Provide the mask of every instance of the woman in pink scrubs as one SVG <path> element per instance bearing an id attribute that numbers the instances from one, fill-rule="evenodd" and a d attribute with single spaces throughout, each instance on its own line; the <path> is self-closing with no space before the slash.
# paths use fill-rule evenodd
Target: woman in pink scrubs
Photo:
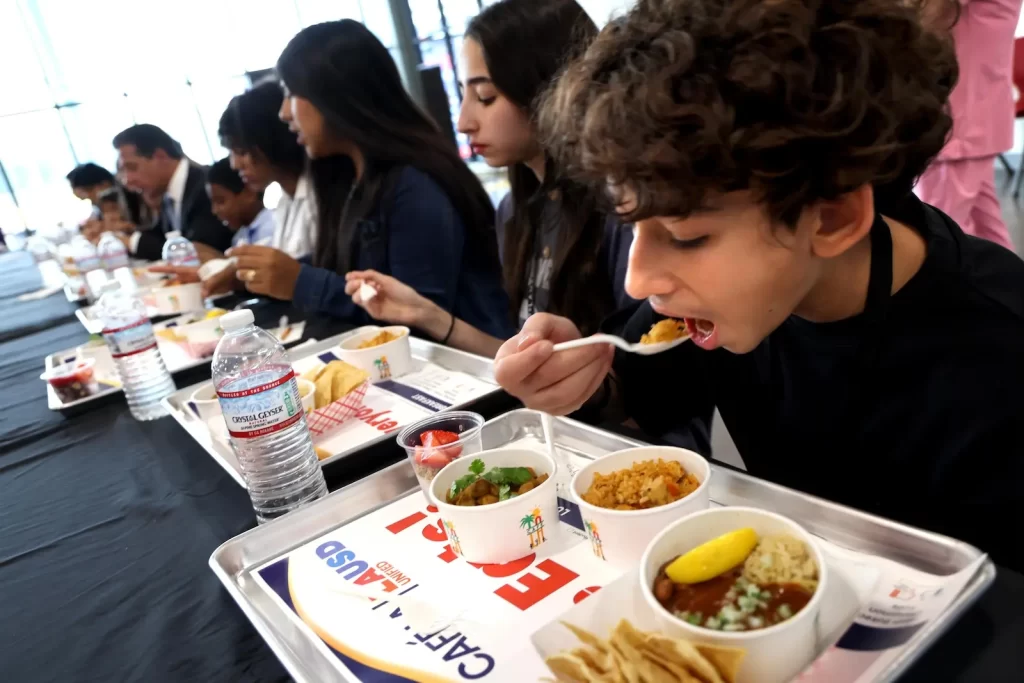
<path id="1" fill-rule="evenodd" d="M 997 155 L 1013 147 L 1014 99 L 1011 76 L 1014 34 L 1023 0 L 961 0 L 962 11 L 953 33 L 960 70 L 959 80 L 949 99 L 955 123 L 950 141 L 919 181 L 915 191 L 922 200 L 937 207 L 956 221 L 966 233 L 993 241 L 1012 250 L 1013 245 L 1002 217 L 994 182 L 994 163 Z"/>

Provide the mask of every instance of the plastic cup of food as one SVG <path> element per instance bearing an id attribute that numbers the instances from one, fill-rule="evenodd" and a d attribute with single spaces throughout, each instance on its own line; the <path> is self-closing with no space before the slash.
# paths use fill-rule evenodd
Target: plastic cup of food
<path id="1" fill-rule="evenodd" d="M 470 562 L 482 564 L 502 564 L 526 557 L 553 538 L 559 530 L 556 481 L 557 466 L 551 457 L 537 451 L 519 448 L 508 448 L 482 452 L 455 460 L 440 471 L 430 484 L 430 499 L 439 511 L 449 544 L 454 552 Z M 532 468 L 537 476 L 548 475 L 546 480 L 520 495 L 496 502 L 470 506 L 449 504 L 446 499 L 453 483 L 471 472 L 470 467 L 478 459 L 483 462 L 485 476 L 494 468 Z"/>
<path id="2" fill-rule="evenodd" d="M 211 382 L 203 385 L 193 393 L 189 400 L 190 405 L 197 414 L 199 418 L 205 422 L 214 417 L 220 418 L 222 413 L 213 383 Z"/>
<path id="3" fill-rule="evenodd" d="M 675 522 L 653 540 L 644 554 L 639 569 L 641 588 L 644 598 L 654 613 L 660 628 L 666 635 L 703 643 L 744 649 L 746 653 L 737 683 L 778 683 L 791 680 L 813 660 L 817 646 L 816 622 L 828 581 L 828 567 L 814 538 L 795 522 L 774 513 L 754 508 L 724 507 L 698 512 Z M 735 600 L 748 599 L 719 620 L 716 615 L 715 629 L 690 622 L 708 617 L 674 610 L 684 605 L 673 602 L 672 612 L 657 599 L 654 586 L 662 568 L 678 557 L 711 540 L 734 530 L 752 528 L 760 541 L 767 536 L 786 535 L 803 542 L 817 565 L 818 583 L 809 601 L 801 608 L 793 593 L 774 594 L 777 586 L 784 585 L 793 589 L 793 584 L 760 585 L 761 594 L 747 584 L 737 590 Z M 705 604 L 733 584 L 731 577 L 722 576 L 699 584 L 691 594 L 696 604 Z M 765 571 L 770 571 L 776 559 L 770 554 L 771 559 L 756 563 Z M 778 623 L 761 627 L 780 617 L 786 619 Z M 758 610 L 746 617 L 743 608 Z M 754 590 L 754 597 L 743 595 L 749 590 Z"/>
<path id="4" fill-rule="evenodd" d="M 624 450 L 601 457 L 577 472 L 570 484 L 572 497 L 579 507 L 594 555 L 618 568 L 631 569 L 636 566 L 651 540 L 670 523 L 688 514 L 707 509 L 710 503 L 709 486 L 711 471 L 706 459 L 697 453 L 680 448 L 652 446 Z M 584 499 L 594 480 L 594 474 L 606 475 L 623 470 L 629 470 L 634 463 L 659 460 L 679 462 L 687 474 L 691 474 L 700 482 L 698 487 L 689 494 L 670 503 L 644 509 L 612 509 L 591 504 Z"/>
<path id="5" fill-rule="evenodd" d="M 441 470 L 455 459 L 483 451 L 481 434 L 484 418 L 476 413 L 464 411 L 437 413 L 411 425 L 401 431 L 397 438 L 398 444 L 406 450 L 424 495 L 430 500 L 429 491 L 430 483 Z"/>
<path id="6" fill-rule="evenodd" d="M 399 377 L 412 370 L 412 359 L 408 328 L 399 326 L 383 327 L 375 327 L 371 326 L 343 341 L 335 353 L 339 359 L 368 373 L 373 383 Z M 386 337 L 391 340 L 380 343 Z"/>
<path id="7" fill-rule="evenodd" d="M 54 390 L 62 403 L 66 404 L 92 396 L 99 392 L 99 386 L 95 376 L 95 358 L 84 358 L 74 362 L 57 366 L 43 373 L 40 378 L 48 383 Z"/>
<path id="8" fill-rule="evenodd" d="M 152 297 L 153 306 L 158 315 L 170 315 L 197 311 L 201 311 L 204 307 L 201 284 L 197 283 L 176 285 L 161 287 L 154 287 L 149 293 Z"/>

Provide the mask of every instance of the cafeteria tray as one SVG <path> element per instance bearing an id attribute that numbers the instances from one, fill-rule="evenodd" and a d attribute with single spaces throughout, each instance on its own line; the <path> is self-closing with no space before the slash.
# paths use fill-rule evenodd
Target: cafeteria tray
<path id="1" fill-rule="evenodd" d="M 122 391 L 120 384 L 101 383 L 101 391 L 91 396 L 67 403 L 62 402 L 54 389 L 46 384 L 48 409 L 67 415 L 77 414 L 83 410 L 107 404 L 105 399 L 120 395 Z M 209 364 L 212 360 L 212 356 L 201 358 L 188 357 L 186 353 L 175 348 L 169 343 L 164 343 L 157 340 L 171 376 Z M 85 344 L 74 348 L 50 354 L 44 358 L 44 367 L 47 372 L 57 366 L 73 362 L 77 359 L 80 350 Z M 165 328 L 174 323 L 174 319 L 153 324 L 156 330 Z M 296 334 L 292 340 L 284 342 L 286 346 L 298 341 L 302 334 Z"/>
<path id="2" fill-rule="evenodd" d="M 86 300 L 86 296 L 81 293 L 81 278 L 77 276 L 73 276 L 68 279 L 63 288 L 66 299 L 71 303 L 78 303 Z"/>
<path id="3" fill-rule="evenodd" d="M 262 588 L 256 578 L 257 569 L 337 529 L 420 489 L 410 463 L 403 460 L 268 524 L 264 524 L 222 544 L 210 557 L 210 567 L 295 680 L 300 683 L 326 681 L 360 682 L 347 668 L 342 674 L 328 652 L 280 601 Z M 749 476 L 732 468 L 712 464 L 711 500 L 721 505 L 762 507 L 794 519 L 812 533 L 840 546 L 893 560 L 928 573 L 951 575 L 980 562 L 981 566 L 946 609 L 914 635 L 901 654 L 878 675 L 877 681 L 895 681 L 985 590 L 995 578 L 995 565 L 976 548 L 945 536 L 907 526 Z M 569 454 L 589 459 L 644 444 L 566 418 L 555 418 L 552 429 L 556 448 Z M 542 446 L 546 443 L 540 413 L 526 409 L 509 412 L 486 423 L 482 433 L 484 449 L 496 448 L 512 443 Z"/>
<path id="4" fill-rule="evenodd" d="M 461 372 L 494 385 L 493 390 L 470 401 L 452 405 L 444 410 L 461 410 L 501 391 L 495 382 L 493 376 L 492 360 L 414 337 L 409 337 L 413 362 L 430 363 L 452 370 Z M 206 382 L 179 390 L 164 401 L 173 417 L 234 479 L 242 488 L 246 486 L 237 458 L 229 445 L 213 438 L 205 424 L 189 405 L 191 395 Z M 321 460 L 321 466 L 327 466 L 389 440 L 394 440 L 396 431 L 392 430 L 361 442 Z M 303 347 L 300 353 L 290 357 L 293 362 L 321 354 L 337 347 L 346 339 L 364 332 L 366 328 L 358 328 L 327 339 L 313 346 Z"/>
<path id="5" fill-rule="evenodd" d="M 103 326 L 101 321 L 95 317 L 95 313 L 96 305 L 79 307 L 75 312 L 77 318 L 89 334 L 99 334 Z M 188 312 L 188 311 L 169 314 L 161 314 L 153 307 L 147 307 L 147 315 L 153 324 L 199 311 Z M 230 292 L 215 295 L 208 297 L 206 301 L 216 301 L 234 295 Z"/>

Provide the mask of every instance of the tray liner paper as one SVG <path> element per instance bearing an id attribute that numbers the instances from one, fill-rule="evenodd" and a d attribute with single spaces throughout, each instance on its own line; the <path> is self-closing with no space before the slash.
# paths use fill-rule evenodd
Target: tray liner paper
<path id="1" fill-rule="evenodd" d="M 576 645 L 575 639 L 558 621 L 569 621 L 603 636 L 623 616 L 643 628 L 654 629 L 653 615 L 642 600 L 635 571 L 622 574 L 593 555 L 576 504 L 559 498 L 560 524 L 535 554 L 507 565 L 471 565 L 454 554 L 437 512 L 417 490 L 255 570 L 256 583 L 279 600 L 343 677 L 346 669 L 362 681 L 535 681 L 551 675 L 540 657 Z M 819 617 L 819 656 L 797 680 L 807 683 L 862 683 L 872 679 L 899 655 L 909 639 L 950 604 L 984 560 L 948 578 L 931 575 L 882 559 L 820 541 L 834 579 Z M 401 610 L 387 600 L 390 593 L 438 606 L 438 615 L 460 615 L 450 627 L 437 633 L 418 633 L 407 623 Z M 331 591 L 331 584 L 379 597 L 373 602 Z"/>
<path id="2" fill-rule="evenodd" d="M 478 399 L 495 390 L 494 385 L 478 378 L 413 358 L 413 371 L 398 378 L 370 384 L 366 383 L 344 399 L 313 413 L 309 421 L 316 445 L 333 454 L 357 448 L 362 444 L 371 442 L 382 434 L 394 433 L 402 427 L 437 412 Z M 301 374 L 317 366 L 338 358 L 330 351 L 293 362 L 296 373 Z"/>

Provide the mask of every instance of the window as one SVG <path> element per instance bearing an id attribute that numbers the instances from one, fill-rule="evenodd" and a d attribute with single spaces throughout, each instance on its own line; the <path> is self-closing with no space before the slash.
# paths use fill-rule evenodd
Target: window
<path id="1" fill-rule="evenodd" d="M 447 92 L 452 116 L 452 126 L 457 130 L 457 122 L 462 100 L 458 85 L 459 80 L 458 65 L 464 31 L 470 20 L 487 4 L 477 0 L 408 0 L 418 46 L 420 51 L 422 65 L 441 67 L 443 81 Z M 473 155 L 465 136 L 456 132 L 456 137 L 462 156 L 468 159 Z"/>
<path id="2" fill-rule="evenodd" d="M 248 88 L 246 73 L 273 67 L 285 45 L 302 26 L 346 17 L 362 21 L 393 51 L 397 44 L 389 3 L 384 0 L 182 0 L 172 5 L 136 0 L 102 0 L 90 3 L 67 0 L 0 0 L 0 63 L 5 64 L 4 95 L 0 100 L 0 227 L 12 233 L 27 227 L 48 230 L 59 224 L 75 226 L 89 214 L 90 206 L 74 198 L 64 177 L 75 164 L 93 161 L 113 171 L 117 155 L 110 144 L 115 134 L 134 123 L 156 123 L 181 142 L 186 154 L 200 163 L 209 163 L 226 155 L 217 135 L 218 122 L 230 98 Z"/>

